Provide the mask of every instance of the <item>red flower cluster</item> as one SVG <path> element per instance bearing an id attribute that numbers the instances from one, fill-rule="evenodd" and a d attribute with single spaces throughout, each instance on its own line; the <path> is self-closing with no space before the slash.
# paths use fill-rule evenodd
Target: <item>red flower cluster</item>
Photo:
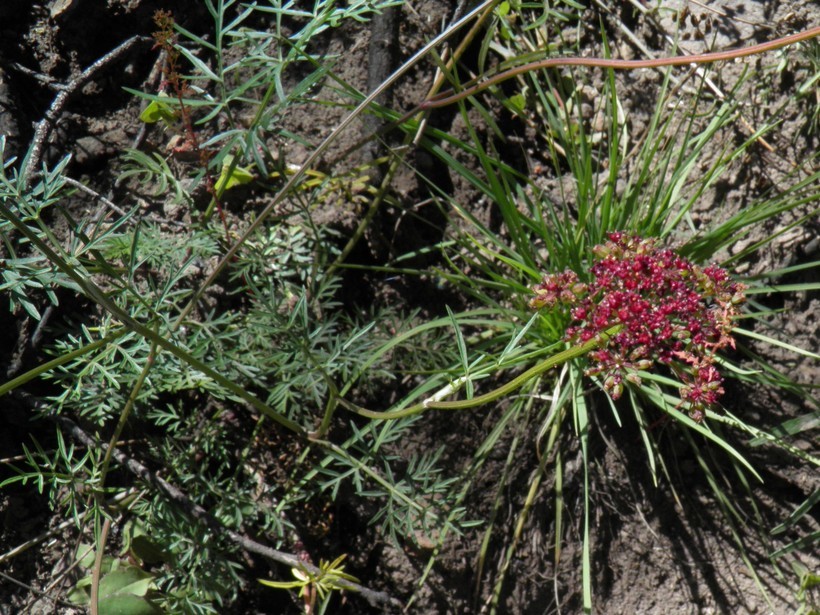
<path id="1" fill-rule="evenodd" d="M 640 384 L 638 372 L 650 369 L 656 361 L 669 366 L 681 381 L 680 395 L 692 418 L 699 421 L 703 419 L 705 409 L 716 404 L 723 392 L 722 379 L 714 365 L 716 351 L 727 346 L 733 347 L 732 322 L 744 297 L 742 284 L 730 281 L 726 271 L 716 266 L 700 267 L 669 250 L 657 248 L 655 240 L 638 238 L 621 233 L 610 233 L 608 242 L 592 249 L 597 260 L 591 268 L 592 282 L 584 284 L 572 270 L 547 276 L 533 289 L 536 295 L 529 304 L 534 308 L 550 307 L 560 304 L 570 306 L 573 325 L 567 329 L 567 340 L 585 343 L 617 324 L 621 329 L 602 347 L 589 353 L 593 363 L 586 375 L 603 375 L 605 388 L 614 400 L 623 393 L 624 380 Z"/>

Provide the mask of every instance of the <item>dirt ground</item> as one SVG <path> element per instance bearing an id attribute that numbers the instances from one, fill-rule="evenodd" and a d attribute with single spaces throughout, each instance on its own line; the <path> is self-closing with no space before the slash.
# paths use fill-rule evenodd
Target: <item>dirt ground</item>
<path id="1" fill-rule="evenodd" d="M 681 450 L 674 493 L 669 486 L 652 487 L 638 430 L 600 421 L 592 440 L 591 486 L 595 504 L 592 550 L 596 613 L 790 613 L 796 611 L 796 584 L 788 569 L 779 578 L 766 556 L 776 544 L 741 525 L 741 537 L 773 604 L 767 605 L 741 556 L 709 486 L 682 442 L 670 436 L 665 446 Z M 150 36 L 157 3 L 147 0 L 56 0 L 38 3 L 6 0 L 0 4 L 0 132 L 7 137 L 6 158 L 21 154 L 56 93 L 52 85 L 66 82 L 131 36 Z M 481 590 L 476 595 L 475 560 L 482 534 L 480 528 L 448 541 L 423 590 L 414 587 L 430 554 L 395 548 L 375 535 L 357 502 L 339 500 L 328 541 L 351 555 L 351 566 L 364 584 L 402 598 L 418 594 L 411 612 L 437 614 L 482 613 L 507 536 L 499 536 L 490 551 Z M 70 175 L 128 208 L 129 188 L 115 185 L 118 153 L 145 138 L 138 117 L 141 104 L 121 88 L 155 89 L 157 53 L 146 39 L 93 79 L 71 100 L 54 126 L 45 159 L 53 161 L 71 150 Z M 44 590 L 57 567 L 65 566 L 59 536 L 15 557 L 4 556 L 15 546 L 61 523 L 30 489 L 0 490 L 0 573 L 0 613 L 72 613 L 72 609 L 41 600 L 25 584 Z M 581 610 L 580 539 L 566 542 L 560 563 L 553 562 L 550 484 L 545 485 L 527 527 L 503 596 L 502 613 L 575 613 Z M 802 0 L 721 0 L 708 6 L 690 3 L 680 46 L 690 52 L 752 44 L 820 24 L 820 5 Z M 695 218 L 702 223 L 721 218 L 784 179 L 794 166 L 818 150 L 820 133 L 806 131 L 803 110 L 798 105 L 769 139 L 773 151 L 759 147 L 700 200 Z M 384 32 L 386 66 L 368 68 L 371 26 L 346 27 L 327 38 L 327 54 L 342 54 L 335 70 L 348 82 L 365 91 L 439 31 L 452 16 L 454 3 L 435 0 L 411 0 Z M 612 47 L 622 57 L 643 57 L 646 50 L 665 56 L 678 26 L 665 14 L 643 14 L 627 1 L 613 4 L 610 14 L 603 3 L 589 3 L 589 24 L 604 23 Z M 770 528 L 780 522 L 820 484 L 817 473 L 764 446 L 749 454 L 766 481 L 757 489 L 759 514 Z M 422 206 L 416 212 L 425 224 L 400 216 L 379 219 L 354 257 L 363 264 L 436 243 L 445 223 L 435 209 Z M 363 275 L 347 286 L 360 289 L 344 298 L 352 304 L 401 300 L 435 315 L 464 297 L 436 296 L 434 286 L 422 289 Z M 487 429 L 489 417 L 449 415 L 432 418 L 412 447 L 445 445 L 454 468 L 471 454 L 464 443 Z M 818 220 L 811 220 L 778 237 L 758 260 L 737 273 L 754 273 L 818 259 Z M 793 344 L 816 350 L 820 296 L 805 292 L 772 299 L 772 307 L 785 309 L 777 322 Z M 736 388 L 728 390 L 726 404 L 767 425 L 808 411 L 786 393 Z M 625 107 L 630 134 L 638 137 L 651 117 L 659 75 L 647 72 L 618 74 L 620 98 Z M 764 76 L 747 86 L 760 103 L 744 110 L 744 122 L 756 127 L 794 91 L 787 72 L 761 71 Z M 345 116 L 343 109 L 303 105 L 286 118 L 287 128 L 316 144 Z M 29 429 L 47 429 L 28 422 L 26 404 L 15 398 L 4 400 L 0 423 L 0 455 L 16 456 Z M 9 373 L 31 358 L 32 329 L 7 315 L 0 348 L 0 369 Z M 412 163 L 461 202 L 474 202 L 479 216 L 487 207 L 459 177 L 418 151 Z M 432 79 L 429 65 L 414 70 L 384 102 L 402 111 L 422 100 Z M 818 385 L 818 365 L 810 360 L 761 349 L 778 368 L 801 383 Z M 575 460 L 567 459 L 571 471 L 564 479 L 571 527 L 580 532 L 583 505 L 579 485 L 580 450 Z M 524 499 L 535 462 L 532 448 L 522 447 L 515 486 L 502 513 L 512 515 Z M 161 3 L 186 28 L 198 32 L 208 24 L 207 12 L 196 3 L 176 0 Z M 478 516 L 491 510 L 493 470 L 504 466 L 504 457 L 488 462 L 486 484 L 470 496 L 469 509 Z M 409 173 L 398 176 L 393 191 L 407 204 L 426 202 L 430 190 Z M 729 92 L 745 67 L 777 62 L 770 56 L 722 67 L 712 76 L 720 91 Z M 509 150 L 522 167 L 540 159 L 536 144 L 529 144 L 526 127 L 510 126 L 520 138 Z M 292 603 L 271 604 L 268 597 L 248 591 L 246 613 L 292 613 Z M 354 208 L 328 209 L 323 221 L 350 234 L 360 213 Z M 464 132 L 460 117 L 444 108 L 430 119 L 438 128 Z M 373 128 L 363 124 L 341 138 L 326 158 L 343 151 Z M 599 54 L 597 25 L 586 29 L 590 54 Z M 345 612 L 376 612 L 352 595 Z M 727 484 L 725 489 L 751 510 L 738 485 Z M 293 144 L 287 153 L 297 165 L 306 152 Z M 747 129 L 739 122 L 727 139 L 742 139 Z M 379 154 L 367 151 L 346 164 L 353 166 Z M 820 559 L 803 557 L 807 569 L 820 571 Z M 643 50 L 615 24 L 628 24 Z M 800 446 L 816 451 L 810 432 Z M 797 274 L 786 282 L 817 281 Z M 546 188 L 558 180 L 542 177 Z M 747 237 L 736 250 L 758 238 Z M 510 534 L 513 516 L 503 529 Z"/>

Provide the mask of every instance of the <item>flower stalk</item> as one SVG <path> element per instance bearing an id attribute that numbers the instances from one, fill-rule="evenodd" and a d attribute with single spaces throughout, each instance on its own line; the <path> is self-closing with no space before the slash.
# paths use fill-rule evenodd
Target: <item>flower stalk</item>
<path id="1" fill-rule="evenodd" d="M 601 331 L 595 336 L 554 355 L 532 367 L 504 385 L 486 393 L 466 400 L 450 401 L 440 401 L 443 393 L 437 393 L 421 402 L 410 407 L 393 411 L 381 412 L 368 410 L 343 399 L 339 399 L 339 405 L 366 418 L 388 420 L 403 418 L 421 413 L 427 410 L 461 410 L 473 408 L 495 401 L 513 392 L 530 380 L 559 365 L 581 357 L 595 349 L 604 346 L 623 327 L 617 324 Z M 459 387 L 452 383 L 445 388 L 447 395 Z M 467 382 L 463 379 L 461 385 Z"/>
<path id="2" fill-rule="evenodd" d="M 701 268 L 671 250 L 658 248 L 655 239 L 645 239 L 617 232 L 609 234 L 609 241 L 592 249 L 596 260 L 590 268 L 592 282 L 585 282 L 572 270 L 545 276 L 540 284 L 533 287 L 532 309 L 568 307 L 572 321 L 564 337 L 572 346 L 536 365 L 504 385 L 484 394 L 466 400 L 441 401 L 467 383 L 468 377 L 461 378 L 419 403 L 407 408 L 384 412 L 368 410 L 343 399 L 338 399 L 339 405 L 364 417 L 385 420 L 404 418 L 430 410 L 463 410 L 493 402 L 513 392 L 535 377 L 561 364 L 587 355 L 591 362 L 584 375 L 603 377 L 603 387 L 613 400 L 620 399 L 626 384 L 641 385 L 641 374 L 659 364 L 668 366 L 680 382 L 681 403 L 695 422 L 703 421 L 707 410 L 715 407 L 723 393 L 722 378 L 715 366 L 717 352 L 726 347 L 734 348 L 733 322 L 744 299 L 745 285 L 730 280 L 727 271 L 714 265 Z"/>

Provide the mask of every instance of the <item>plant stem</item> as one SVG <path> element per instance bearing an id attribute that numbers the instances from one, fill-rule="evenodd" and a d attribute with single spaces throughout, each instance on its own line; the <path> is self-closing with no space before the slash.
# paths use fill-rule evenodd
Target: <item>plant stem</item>
<path id="1" fill-rule="evenodd" d="M 465 89 L 457 93 L 444 93 L 424 101 L 415 109 L 407 114 L 405 118 L 415 115 L 418 111 L 446 106 L 457 102 L 518 75 L 536 70 L 561 66 L 581 66 L 631 70 L 635 69 L 712 63 L 724 60 L 731 60 L 776 49 L 816 37 L 820 34 L 820 25 L 808 30 L 763 43 L 738 49 L 698 54 L 639 60 L 624 60 L 601 58 L 571 57 L 550 58 L 525 64 L 502 72 L 482 82 L 474 82 Z"/>
<path id="2" fill-rule="evenodd" d="M 61 256 L 35 233 L 0 200 L 0 218 L 6 219 L 56 266 L 74 281 L 84 294 L 105 309 L 116 319 L 126 327 L 154 343 L 170 353 L 192 368 L 198 370 L 221 385 L 233 394 L 276 422 L 293 432 L 300 438 L 307 439 L 307 433 L 300 425 L 273 409 L 233 381 L 217 372 L 169 339 L 158 334 L 150 327 L 134 319 L 111 299 L 107 295 L 101 288 Z M 0 394 L 7 392 L 22 383 L 29 374 L 23 375 L 0 387 Z M 96 347 L 95 343 L 77 351 L 82 354 Z M 61 363 L 71 355 L 67 354 L 55 360 Z M 45 366 L 40 366 L 38 373 L 45 371 Z M 178 326 L 179 320 L 172 328 L 173 330 Z M 45 365 L 52 366 L 53 361 Z M 110 340 L 104 337 L 105 342 Z"/>
<path id="3" fill-rule="evenodd" d="M 11 380 L 0 385 L 0 396 L 4 395 L 31 380 L 59 366 L 70 362 L 77 358 L 107 345 L 128 332 L 127 328 L 121 327 L 108 334 L 99 340 L 90 343 L 73 351 L 63 354 L 56 358 L 33 369 Z"/>
<path id="4" fill-rule="evenodd" d="M 339 399 L 339 404 L 351 411 L 362 416 L 373 419 L 390 420 L 402 418 L 421 413 L 428 409 L 445 410 L 460 410 L 472 408 L 494 401 L 514 391 L 531 379 L 561 364 L 582 356 L 590 351 L 603 345 L 622 328 L 620 324 L 608 329 L 598 336 L 580 345 L 569 348 L 552 356 L 531 368 L 504 385 L 489 392 L 470 399 L 458 401 L 438 401 L 443 395 L 442 391 L 411 407 L 393 411 L 381 412 L 365 409 L 343 399 Z M 452 392 L 452 387 L 447 387 L 446 393 Z"/>

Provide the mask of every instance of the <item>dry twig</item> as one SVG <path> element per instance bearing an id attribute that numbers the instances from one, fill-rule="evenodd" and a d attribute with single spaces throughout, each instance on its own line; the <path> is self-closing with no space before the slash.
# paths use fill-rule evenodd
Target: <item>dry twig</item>
<path id="1" fill-rule="evenodd" d="M 181 490 L 150 471 L 147 467 L 116 449 L 112 455 L 121 465 L 142 480 L 158 489 L 162 494 L 177 505 L 187 514 L 213 531 L 226 536 L 236 545 L 248 552 L 254 553 L 272 561 L 294 568 L 304 569 L 311 574 L 318 574 L 322 571 L 317 567 L 305 562 L 295 555 L 266 546 L 243 534 L 227 528 L 215 517 L 200 506 L 190 500 Z M 374 607 L 396 609 L 401 609 L 402 603 L 386 593 L 370 589 L 357 583 L 344 581 L 345 588 L 358 593 Z M 71 420 L 62 416 L 58 416 L 53 419 L 68 430 L 74 440 L 86 446 L 93 446 L 107 451 L 108 447 L 92 437 Z"/>

